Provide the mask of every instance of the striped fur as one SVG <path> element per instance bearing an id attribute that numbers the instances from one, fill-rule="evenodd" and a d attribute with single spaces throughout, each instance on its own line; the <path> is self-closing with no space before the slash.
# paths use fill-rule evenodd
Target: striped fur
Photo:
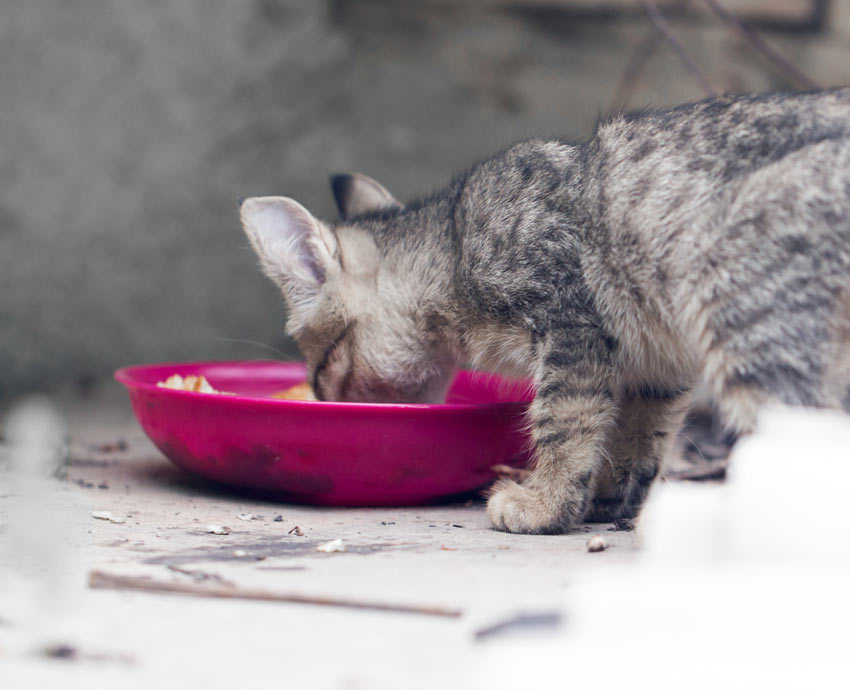
<path id="1" fill-rule="evenodd" d="M 600 124 L 589 141 L 526 140 L 471 168 L 438 193 L 402 207 L 383 187 L 363 176 L 340 176 L 333 183 L 343 221 L 323 224 L 300 207 L 252 198 L 243 209 L 243 224 L 269 275 L 281 286 L 290 306 L 288 328 L 303 350 L 320 397 L 353 400 L 427 401 L 440 399 L 455 367 L 464 361 L 533 378 L 539 390 L 529 412 L 537 458 L 534 470 L 522 485 L 506 480 L 495 487 L 487 508 L 496 528 L 518 533 L 564 532 L 586 518 L 612 519 L 637 513 L 684 418 L 696 384 L 706 381 L 731 428 L 747 430 L 764 401 L 850 409 L 850 89 L 815 93 L 716 98 L 667 110 L 627 114 Z M 271 250 L 286 246 L 287 257 Z"/>

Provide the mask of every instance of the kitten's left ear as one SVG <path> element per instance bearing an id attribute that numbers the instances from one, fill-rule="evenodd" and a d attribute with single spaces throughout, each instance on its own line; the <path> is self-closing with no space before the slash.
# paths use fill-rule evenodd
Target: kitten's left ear
<path id="1" fill-rule="evenodd" d="M 359 173 L 352 174 L 339 174 L 331 176 L 331 184 L 333 193 L 341 218 L 347 220 L 359 214 L 386 209 L 401 209 L 403 206 L 390 192 L 374 179 Z"/>
<path id="2" fill-rule="evenodd" d="M 335 236 L 326 225 L 314 217 L 302 206 L 293 200 L 285 197 L 254 197 L 241 202 L 240 213 L 242 224 L 267 276 L 280 286 L 290 306 L 299 307 L 312 303 L 330 274 L 340 269 Z"/>

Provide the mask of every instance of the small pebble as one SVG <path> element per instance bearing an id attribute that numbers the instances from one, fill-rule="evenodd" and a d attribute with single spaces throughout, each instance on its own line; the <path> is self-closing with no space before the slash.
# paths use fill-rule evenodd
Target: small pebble
<path id="1" fill-rule="evenodd" d="M 93 518 L 103 520 L 109 521 L 113 523 L 120 524 L 125 522 L 125 518 L 113 516 L 112 511 L 93 511 L 91 515 Z"/>
<path id="2" fill-rule="evenodd" d="M 324 553 L 343 552 L 347 549 L 342 539 L 335 539 L 316 546 L 316 550 Z"/>
<path id="3" fill-rule="evenodd" d="M 254 519 L 254 517 L 253 513 L 248 512 L 250 513 L 242 513 L 237 516 L 240 520 L 246 521 L 250 521 Z"/>
<path id="4" fill-rule="evenodd" d="M 78 650 L 74 647 L 65 644 L 49 645 L 43 649 L 44 655 L 50 658 L 71 660 L 78 658 Z"/>
<path id="5" fill-rule="evenodd" d="M 586 544 L 588 552 L 599 552 L 605 550 L 608 546 L 607 541 L 600 535 L 595 535 L 587 540 Z"/>
<path id="6" fill-rule="evenodd" d="M 283 522 L 283 516 L 281 515 L 277 515 L 274 519 L 273 521 L 276 522 Z"/>
<path id="7" fill-rule="evenodd" d="M 206 529 L 208 533 L 219 535 L 226 535 L 230 534 L 232 530 L 228 526 L 214 525 L 208 525 Z"/>

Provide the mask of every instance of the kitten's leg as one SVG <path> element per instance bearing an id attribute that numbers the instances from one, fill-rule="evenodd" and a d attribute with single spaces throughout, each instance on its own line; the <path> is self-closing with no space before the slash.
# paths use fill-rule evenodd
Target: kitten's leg
<path id="1" fill-rule="evenodd" d="M 747 433 L 754 428 L 759 409 L 770 400 L 800 406 L 840 408 L 843 395 L 841 387 L 848 383 L 841 373 L 842 367 L 832 353 L 841 351 L 841 346 L 829 325 L 835 299 L 817 284 L 795 284 L 792 279 L 779 275 L 780 288 L 774 290 L 783 298 L 773 297 L 773 291 L 760 292 L 739 290 L 713 305 L 709 320 L 712 336 L 706 355 L 706 379 L 711 383 L 726 425 L 738 432 Z"/>
<path id="2" fill-rule="evenodd" d="M 563 350 L 550 352 L 544 360 L 543 375 L 539 377 L 538 393 L 530 408 L 533 438 L 536 448 L 536 466 L 522 485 L 506 479 L 497 483 L 488 502 L 488 513 L 496 529 L 518 533 L 561 533 L 580 523 L 588 506 L 592 480 L 617 414 L 613 392 L 613 376 L 611 366 L 600 357 L 591 355 L 597 344 L 584 347 L 574 343 Z"/>
<path id="3" fill-rule="evenodd" d="M 637 516 L 653 482 L 661 471 L 662 462 L 684 421 L 692 396 L 688 386 L 642 385 L 625 391 L 619 403 L 620 415 L 617 427 L 612 435 L 608 458 L 610 465 L 602 468 L 602 473 L 608 481 L 597 482 L 597 495 L 592 501 L 586 519 L 592 522 L 604 522 Z"/>

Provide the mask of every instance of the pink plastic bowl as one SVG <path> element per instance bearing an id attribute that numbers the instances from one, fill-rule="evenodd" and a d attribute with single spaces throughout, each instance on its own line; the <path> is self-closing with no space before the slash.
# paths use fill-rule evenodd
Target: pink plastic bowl
<path id="1" fill-rule="evenodd" d="M 323 505 L 415 505 L 478 489 L 495 478 L 490 467 L 498 463 L 522 468 L 530 458 L 530 444 L 523 420 L 532 392 L 527 384 L 511 382 L 494 375 L 461 371 L 453 382 L 444 405 L 417 405 L 311 402 L 272 399 L 268 396 L 305 380 L 305 369 L 301 364 L 253 361 L 142 365 L 119 369 L 114 377 L 128 389 L 133 409 L 145 433 L 171 461 L 192 473 L 232 486 L 253 489 L 282 500 Z M 156 387 L 156 383 L 173 374 L 203 374 L 214 388 L 237 395 L 212 395 Z"/>

